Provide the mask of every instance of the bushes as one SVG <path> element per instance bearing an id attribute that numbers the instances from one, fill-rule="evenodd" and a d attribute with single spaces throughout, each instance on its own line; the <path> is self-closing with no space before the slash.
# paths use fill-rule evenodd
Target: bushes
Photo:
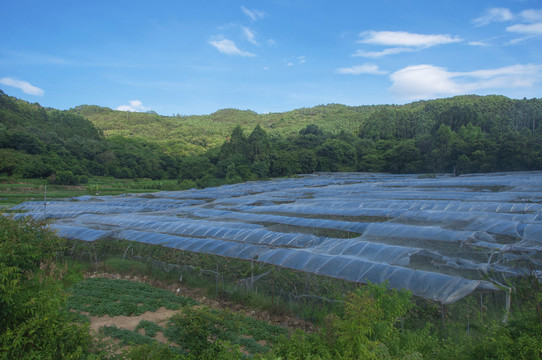
<path id="1" fill-rule="evenodd" d="M 90 345 L 90 338 L 87 325 L 71 323 L 69 314 L 63 311 L 66 295 L 62 288 L 62 279 L 66 271 L 56 265 L 55 259 L 63 251 L 64 241 L 58 237 L 43 224 L 27 219 L 16 221 L 0 215 L 0 359 L 33 358 L 50 358 L 54 359 L 80 357 L 87 353 Z"/>
<path id="2" fill-rule="evenodd" d="M 448 334 L 439 333 L 430 323 L 435 319 L 427 318 L 423 328 L 406 328 L 398 327 L 400 318 L 412 316 L 406 311 L 414 306 L 408 293 L 388 290 L 383 286 L 370 284 L 346 296 L 345 312 L 343 316 L 329 315 L 321 330 L 314 334 L 298 332 L 289 337 L 282 337 L 265 359 L 281 358 L 286 359 L 433 359 L 437 360 L 462 359 L 482 360 L 487 359 L 542 359 L 542 325 L 536 323 L 535 309 L 531 308 L 527 317 L 524 309 L 512 314 L 510 322 L 506 325 L 500 321 L 489 321 L 485 324 L 479 324 L 477 331 L 470 334 L 455 324 L 450 324 Z"/>
<path id="3" fill-rule="evenodd" d="M 73 185 L 88 184 L 88 177 L 85 175 L 75 175 L 70 171 L 60 171 L 48 177 L 49 184 L 60 185 Z"/>

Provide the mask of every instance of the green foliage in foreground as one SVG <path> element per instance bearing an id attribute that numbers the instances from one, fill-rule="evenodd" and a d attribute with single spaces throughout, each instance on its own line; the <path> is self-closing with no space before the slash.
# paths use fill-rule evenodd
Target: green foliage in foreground
<path id="1" fill-rule="evenodd" d="M 268 323 L 233 313 L 229 311 L 212 309 L 204 307 L 187 307 L 182 309 L 180 313 L 173 316 L 170 320 L 166 333 L 167 337 L 187 350 L 191 356 L 198 356 L 204 354 L 210 349 L 214 351 L 222 351 L 221 347 L 216 349 L 216 343 L 226 344 L 233 349 L 243 346 L 245 350 L 251 354 L 261 354 L 269 351 L 268 345 L 260 345 L 257 341 L 263 341 L 270 345 L 276 342 L 279 336 L 286 334 L 286 330 Z"/>
<path id="2" fill-rule="evenodd" d="M 542 323 L 534 310 L 533 301 L 539 305 L 540 298 L 522 298 L 521 302 L 531 303 L 525 308 L 517 309 L 511 315 L 511 321 L 507 324 L 497 321 L 479 324 L 477 331 L 470 333 L 454 324 L 450 324 L 446 334 L 444 330 L 428 324 L 422 328 L 402 328 L 398 326 L 401 319 L 412 317 L 413 304 L 408 293 L 397 291 L 387 291 L 384 286 L 370 284 L 348 295 L 344 316 L 330 316 L 319 332 L 312 334 L 297 332 L 289 337 L 285 337 L 274 346 L 272 352 L 264 358 L 269 359 L 440 359 L 445 360 L 454 359 L 475 360 L 494 359 L 542 359 Z M 525 311 L 529 312 L 531 320 L 524 321 Z"/>
<path id="3" fill-rule="evenodd" d="M 64 241 L 53 234 L 44 225 L 27 219 L 17 221 L 1 216 L 0 222 L 0 359 L 240 359 L 248 357 L 241 350 L 263 359 L 457 359 L 461 360 L 510 359 L 542 359 L 542 284 L 537 272 L 526 276 L 516 283 L 508 323 L 489 319 L 472 320 L 471 327 L 452 319 L 440 327 L 433 317 L 413 303 L 409 293 L 403 291 L 389 290 L 383 285 L 369 284 L 346 295 L 344 310 L 340 315 L 329 314 L 319 329 L 312 335 L 299 331 L 289 336 L 284 329 L 226 311 L 195 305 L 192 301 L 174 296 L 182 302 L 176 305 L 180 312 L 172 317 L 165 329 L 150 323 L 139 324 L 149 333 L 142 335 L 114 328 L 104 328 L 102 332 L 131 344 L 132 348 L 119 355 L 99 351 L 99 346 L 93 346 L 88 331 L 88 325 L 72 320 L 77 317 L 65 310 L 67 293 L 62 289 L 78 278 L 56 262 L 64 250 Z M 169 301 L 166 292 L 126 281 L 90 279 L 74 284 L 72 297 L 80 297 L 90 302 L 90 296 L 105 296 L 106 292 L 115 293 L 108 302 L 123 304 L 129 309 L 125 314 L 137 313 L 142 297 L 148 297 L 153 306 L 165 306 L 154 302 Z M 178 348 L 160 344 L 151 338 L 152 332 L 162 331 Z M 117 293 L 127 293 L 127 299 L 121 299 Z M 112 308 L 112 314 L 117 314 L 118 309 Z M 73 304 L 83 303 L 77 299 Z"/>
<path id="4" fill-rule="evenodd" d="M 66 275 L 65 269 L 59 268 L 55 261 L 56 257 L 63 251 L 64 241 L 49 230 L 42 224 L 27 219 L 16 221 L 0 215 L 0 359 L 30 358 L 35 359 L 57 359 L 82 358 L 87 354 L 91 343 L 87 325 L 73 323 L 69 314 L 62 310 L 67 296 L 63 289 L 62 277 Z"/>

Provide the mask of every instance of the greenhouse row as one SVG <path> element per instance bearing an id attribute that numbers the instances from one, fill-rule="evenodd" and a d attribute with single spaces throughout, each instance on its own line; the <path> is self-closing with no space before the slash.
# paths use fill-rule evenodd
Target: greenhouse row
<path id="1" fill-rule="evenodd" d="M 415 295 L 449 304 L 477 291 L 499 291 L 509 278 L 523 275 L 530 271 L 542 272 L 542 172 L 526 172 L 451 176 L 422 177 L 415 175 L 403 175 L 352 173 L 306 175 L 295 178 L 244 183 L 213 188 L 113 196 L 85 196 L 62 201 L 26 202 L 15 207 L 17 217 L 28 216 L 38 219 L 53 219 L 51 225 L 61 236 L 86 241 L 119 239 L 157 245 L 185 251 L 248 260 L 359 283 L 388 283 L 390 287 L 410 290 Z"/>

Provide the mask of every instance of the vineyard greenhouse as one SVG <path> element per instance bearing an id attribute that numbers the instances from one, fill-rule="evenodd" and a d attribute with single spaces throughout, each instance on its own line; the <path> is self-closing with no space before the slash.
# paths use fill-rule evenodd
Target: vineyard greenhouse
<path id="1" fill-rule="evenodd" d="M 51 225 L 62 237 L 87 241 L 102 239 L 120 239 L 164 246 L 185 251 L 248 260 L 359 283 L 388 283 L 390 287 L 408 289 L 415 295 L 449 304 L 474 292 L 502 290 L 511 278 L 542 270 L 542 172 L 526 172 L 449 176 L 432 176 L 355 173 L 313 174 L 295 178 L 243 183 L 212 188 L 115 196 L 84 196 L 63 201 L 29 201 L 15 207 L 17 217 L 30 216 L 37 219 L 54 219 Z"/>

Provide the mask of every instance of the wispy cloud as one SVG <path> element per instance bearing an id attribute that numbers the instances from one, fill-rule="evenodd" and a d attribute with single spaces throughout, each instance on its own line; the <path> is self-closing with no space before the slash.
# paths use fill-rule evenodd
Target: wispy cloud
<path id="1" fill-rule="evenodd" d="M 117 107 L 116 110 L 122 111 L 139 112 L 149 111 L 151 109 L 146 107 L 145 107 L 140 100 L 133 100 L 129 101 L 129 105 L 122 105 Z"/>
<path id="2" fill-rule="evenodd" d="M 253 21 L 259 21 L 257 20 L 262 19 L 265 17 L 265 13 L 263 11 L 257 10 L 251 10 L 243 6 L 241 6 L 241 9 L 243 13 Z"/>
<path id="3" fill-rule="evenodd" d="M 400 47 L 397 47 L 393 48 L 389 48 L 379 51 L 369 51 L 359 50 L 351 56 L 356 57 L 378 58 L 380 57 L 389 55 L 393 55 L 405 52 L 410 52 L 415 51 L 415 50 L 411 48 Z"/>
<path id="4" fill-rule="evenodd" d="M 357 42 L 362 43 L 389 46 L 420 47 L 429 47 L 437 45 L 458 42 L 462 41 L 462 39 L 445 34 L 419 34 L 400 31 L 367 31 L 362 33 L 359 35 L 363 38 Z"/>
<path id="5" fill-rule="evenodd" d="M 515 24 L 506 27 L 506 31 L 512 33 L 523 35 L 523 37 L 514 39 L 510 41 L 511 45 L 530 38 L 542 36 L 542 9 L 528 9 L 516 14 L 512 13 L 512 11 L 506 8 L 493 8 L 487 10 L 485 14 L 480 17 L 473 20 L 472 22 L 477 26 L 484 26 L 494 22 L 515 22 Z"/>
<path id="6" fill-rule="evenodd" d="M 540 23 L 524 24 L 518 24 L 507 27 L 506 30 L 509 32 L 513 32 L 528 35 L 535 36 L 542 35 L 542 22 L 538 22 Z"/>
<path id="7" fill-rule="evenodd" d="M 31 95 L 41 96 L 44 95 L 44 90 L 33 85 L 26 81 L 19 80 L 8 77 L 5 77 L 0 79 L 0 84 L 7 86 L 14 87 L 19 89 L 25 93 Z"/>
<path id="8" fill-rule="evenodd" d="M 500 22 L 511 21 L 515 16 L 509 9 L 505 8 L 492 8 L 488 10 L 481 16 L 472 20 L 472 23 L 476 26 L 484 26 L 489 24 L 493 22 Z"/>
<path id="9" fill-rule="evenodd" d="M 251 43 L 255 45 L 259 45 L 259 43 L 255 40 L 256 36 L 254 32 L 250 29 L 248 27 L 244 27 L 243 25 L 242 30 L 243 34 L 246 39 Z"/>
<path id="10" fill-rule="evenodd" d="M 209 44 L 216 48 L 219 52 L 230 55 L 234 55 L 248 57 L 256 56 L 253 53 L 239 49 L 233 41 L 225 38 L 221 38 L 217 39 L 208 41 Z"/>
<path id="11" fill-rule="evenodd" d="M 467 43 L 472 46 L 478 46 L 483 47 L 490 46 L 489 44 L 483 41 L 471 41 Z"/>
<path id="12" fill-rule="evenodd" d="M 294 60 L 289 60 L 286 64 L 286 66 L 290 67 L 292 66 L 305 64 L 307 61 L 306 56 L 299 56 Z"/>
<path id="13" fill-rule="evenodd" d="M 384 50 L 376 51 L 371 51 L 359 50 L 351 56 L 375 58 L 407 52 L 417 51 L 438 45 L 453 43 L 464 41 L 460 38 L 451 36 L 447 34 L 421 34 L 398 31 L 365 31 L 360 34 L 361 39 L 357 43 L 384 46 L 393 46 Z"/>
<path id="14" fill-rule="evenodd" d="M 336 69 L 336 72 L 340 74 L 353 75 L 369 74 L 376 75 L 383 75 L 389 73 L 386 71 L 380 70 L 378 66 L 374 64 L 370 64 L 366 63 L 367 64 L 352 66 L 353 67 L 340 68 Z"/>
<path id="15" fill-rule="evenodd" d="M 390 78 L 393 83 L 390 90 L 394 96 L 407 100 L 415 100 L 432 98 L 440 96 L 447 96 L 471 93 L 479 90 L 497 88 L 501 89 L 506 88 L 531 87 L 536 83 L 542 81 L 542 64 L 532 64 L 522 65 L 518 64 L 511 66 L 494 69 L 465 72 L 451 72 L 444 68 L 431 65 L 418 65 L 406 67 L 391 74 Z"/>
<path id="16" fill-rule="evenodd" d="M 2 54 L 3 60 L 15 61 L 19 64 L 23 63 L 28 64 L 34 64 L 57 65 L 73 65 L 73 61 L 68 61 L 67 59 L 52 55 L 44 53 L 34 52 L 26 52 L 7 50 L 0 50 L 0 54 Z"/>
<path id="17" fill-rule="evenodd" d="M 529 9 L 521 12 L 520 15 L 521 19 L 523 19 L 523 21 L 530 22 L 538 22 L 542 21 L 542 9 Z"/>

